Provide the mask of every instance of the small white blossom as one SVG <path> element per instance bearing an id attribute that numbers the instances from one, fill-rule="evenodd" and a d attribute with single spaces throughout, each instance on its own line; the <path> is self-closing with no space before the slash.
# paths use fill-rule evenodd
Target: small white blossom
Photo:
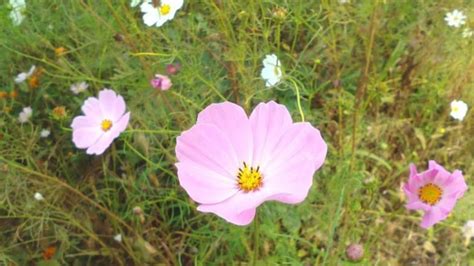
<path id="1" fill-rule="evenodd" d="M 9 1 L 12 8 L 12 10 L 10 13 L 10 17 L 14 25 L 17 26 L 21 24 L 24 18 L 24 16 L 23 14 L 26 8 L 26 5 L 25 0 L 11 0 Z"/>
<path id="2" fill-rule="evenodd" d="M 142 1 L 143 0 L 131 0 L 130 6 L 133 7 L 135 7 L 139 5 Z"/>
<path id="3" fill-rule="evenodd" d="M 281 81 L 282 75 L 281 65 L 280 62 L 275 54 L 269 54 L 271 55 L 266 55 L 265 59 L 263 61 L 264 68 L 262 69 L 261 74 L 262 79 L 264 79 L 266 83 L 265 82 L 266 87 L 270 87 L 275 85 Z"/>
<path id="4" fill-rule="evenodd" d="M 458 28 L 466 23 L 466 18 L 467 18 L 463 13 L 463 12 L 456 9 L 451 12 L 448 12 L 446 15 L 445 20 L 448 26 Z"/>
<path id="5" fill-rule="evenodd" d="M 41 193 L 37 192 L 34 194 L 34 199 L 38 201 L 43 201 L 44 199 L 43 195 Z"/>
<path id="6" fill-rule="evenodd" d="M 143 15 L 143 19 L 144 23 L 148 26 L 152 26 L 154 25 L 158 27 L 162 26 L 165 23 L 173 19 L 176 13 L 183 5 L 183 0 L 163 0 L 159 1 L 159 6 L 154 6 L 153 0 L 146 0 L 141 4 L 140 8 Z"/>
<path id="7" fill-rule="evenodd" d="M 20 112 L 18 119 L 20 123 L 24 123 L 28 122 L 32 115 L 32 108 L 30 107 L 24 107 L 22 111 L 23 112 Z"/>
<path id="8" fill-rule="evenodd" d="M 463 32 L 462 33 L 462 37 L 465 38 L 471 38 L 474 34 L 474 30 L 473 30 L 469 28 L 464 28 Z"/>
<path id="9" fill-rule="evenodd" d="M 461 121 L 463 120 L 466 114 L 468 109 L 468 105 L 464 102 L 460 100 L 459 101 L 455 100 L 454 99 L 451 103 L 451 110 L 450 114 L 453 118 L 458 120 Z"/>
<path id="10" fill-rule="evenodd" d="M 87 89 L 89 85 L 85 82 L 79 82 L 81 83 L 76 83 L 71 85 L 70 89 L 73 93 L 77 95 L 78 94 L 87 90 Z"/>
<path id="11" fill-rule="evenodd" d="M 339 0 L 340 5 L 341 4 L 345 4 L 350 3 L 350 0 Z"/>
<path id="12" fill-rule="evenodd" d="M 36 67 L 37 66 L 33 65 L 28 72 L 23 72 L 17 75 L 17 77 L 15 79 L 15 83 L 19 83 L 23 82 L 27 79 L 33 74 L 36 69 Z"/>
<path id="13" fill-rule="evenodd" d="M 42 129 L 40 133 L 40 137 L 43 138 L 47 138 L 50 134 L 50 130 L 46 129 Z"/>
<path id="14" fill-rule="evenodd" d="M 114 240 L 120 243 L 122 242 L 122 235 L 120 234 L 118 234 L 114 236 Z"/>

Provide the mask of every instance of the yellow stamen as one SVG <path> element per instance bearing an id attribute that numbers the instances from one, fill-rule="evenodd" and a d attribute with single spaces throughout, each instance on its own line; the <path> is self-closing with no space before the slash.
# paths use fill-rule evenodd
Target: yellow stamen
<path id="1" fill-rule="evenodd" d="M 104 119 L 101 124 L 101 129 L 105 132 L 106 132 L 111 129 L 112 125 L 113 125 L 111 120 L 105 119 Z"/>
<path id="2" fill-rule="evenodd" d="M 263 184 L 263 175 L 259 172 L 260 168 L 259 167 L 255 168 L 251 167 L 248 167 L 244 161 L 244 166 L 243 168 L 239 168 L 239 171 L 237 175 L 238 179 L 238 187 L 245 192 L 249 192 L 258 190 Z"/>
<path id="3" fill-rule="evenodd" d="M 169 14 L 171 10 L 171 9 L 170 5 L 166 4 L 164 4 L 160 6 L 159 10 L 161 15 L 164 15 L 162 16 Z"/>
<path id="4" fill-rule="evenodd" d="M 459 112 L 459 107 L 457 106 L 453 106 L 452 108 L 452 112 L 456 113 Z"/>
<path id="5" fill-rule="evenodd" d="M 443 191 L 439 186 L 432 183 L 428 183 L 420 188 L 418 192 L 419 199 L 423 202 L 432 206 L 439 202 L 443 194 Z"/>

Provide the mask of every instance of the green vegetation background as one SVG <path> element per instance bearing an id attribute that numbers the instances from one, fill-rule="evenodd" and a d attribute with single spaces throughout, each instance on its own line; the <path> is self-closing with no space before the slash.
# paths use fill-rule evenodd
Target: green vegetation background
<path id="1" fill-rule="evenodd" d="M 341 4 L 337 1 L 215 0 L 186 1 L 174 20 L 160 28 L 144 26 L 139 8 L 130 8 L 128 1 L 93 1 L 27 0 L 26 20 L 17 28 L 10 23 L 8 5 L 0 5 L 0 91 L 17 91 L 19 97 L 0 99 L 0 265 L 154 265 L 158 263 L 181 265 L 223 265 L 244 264 L 256 258 L 258 264 L 354 265 L 346 259 L 345 250 L 349 243 L 362 243 L 366 253 L 359 265 L 449 265 L 474 263 L 473 245 L 466 245 L 460 229 L 466 220 L 474 218 L 472 189 L 461 199 L 450 217 L 430 230 L 419 228 L 420 213 L 406 211 L 400 186 L 407 178 L 410 161 L 423 170 L 429 159 L 435 159 L 449 170 L 462 169 L 469 185 L 473 183 L 474 128 L 472 110 L 461 123 L 449 117 L 449 104 L 454 98 L 474 106 L 474 39 L 462 38 L 461 29 L 449 28 L 444 21 L 445 12 L 458 8 L 468 16 L 468 25 L 474 27 L 474 2 L 467 0 L 410 1 L 400 0 L 370 0 Z M 316 174 L 310 194 L 304 203 L 296 206 L 268 202 L 258 209 L 259 241 L 254 243 L 253 226 L 237 227 L 214 216 L 197 213 L 196 206 L 178 185 L 174 164 L 175 137 L 194 123 L 197 113 L 210 103 L 228 100 L 241 104 L 249 111 L 260 101 L 276 100 L 289 108 L 295 120 L 299 120 L 295 84 L 300 89 L 303 110 L 307 120 L 320 129 L 329 146 L 327 162 Z M 124 96 L 132 116 L 129 128 L 103 156 L 89 156 L 73 147 L 69 126 L 73 117 L 79 115 L 82 101 L 105 87 L 112 88 Z M 259 76 L 264 55 L 276 52 L 281 61 L 286 75 L 297 82 L 286 81 L 268 90 Z M 155 73 L 165 73 L 165 64 L 179 61 L 183 69 L 173 79 L 171 91 L 160 93 L 150 88 L 149 79 Z M 27 71 L 33 63 L 43 69 L 39 87 L 33 90 L 12 81 L 19 72 Z M 86 80 L 90 85 L 89 92 L 75 96 L 69 90 L 70 84 Z M 16 119 L 24 106 L 33 106 L 32 122 L 21 125 Z M 51 245 L 58 249 L 52 260 L 44 261 L 42 252 Z M 66 108 L 66 117 L 53 116 L 52 110 L 60 105 Z M 132 211 L 138 205 L 144 210 L 144 223 Z M 40 139 L 41 128 L 50 128 L 52 133 L 48 139 Z M 33 199 L 34 192 L 42 192 L 46 201 L 38 202 Z M 65 55 L 55 56 L 54 48 L 66 47 Z M 120 232 L 124 243 L 118 244 L 112 237 Z"/>

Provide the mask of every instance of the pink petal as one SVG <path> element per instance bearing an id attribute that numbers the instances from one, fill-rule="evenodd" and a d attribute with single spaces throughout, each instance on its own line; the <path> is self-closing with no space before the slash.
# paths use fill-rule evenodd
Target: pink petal
<path id="1" fill-rule="evenodd" d="M 79 116 L 73 119 L 71 126 L 73 129 L 73 142 L 78 149 L 86 148 L 90 146 L 96 142 L 101 136 L 103 132 L 99 128 L 94 120 L 84 116 Z"/>
<path id="2" fill-rule="evenodd" d="M 261 166 L 269 177 L 280 176 L 282 172 L 291 174 L 291 171 L 295 171 L 295 168 L 302 167 L 304 163 L 308 163 L 313 167 L 313 171 L 315 171 L 321 167 L 325 159 L 327 151 L 327 146 L 321 136 L 319 131 L 313 127 L 308 123 L 305 122 L 301 123 L 296 123 L 289 127 L 285 133 L 281 137 L 279 141 L 268 158 L 263 159 L 268 163 Z M 295 164 L 295 160 L 300 160 L 301 157 L 305 158 L 309 161 L 304 161 L 299 165 Z"/>
<path id="3" fill-rule="evenodd" d="M 252 221 L 254 217 L 256 212 L 256 208 L 266 200 L 270 195 L 262 190 L 259 191 L 246 193 L 240 190 L 237 194 L 222 202 L 215 204 L 208 204 L 199 205 L 197 209 L 202 212 L 209 213 L 213 213 L 224 219 L 229 222 L 240 226 L 247 225 Z"/>
<path id="4" fill-rule="evenodd" d="M 118 95 L 112 90 L 108 89 L 105 89 L 99 92 L 99 96 L 100 108 L 102 112 L 104 118 L 112 120 L 114 122 L 118 121 L 123 115 L 125 112 L 126 105 L 122 96 Z"/>
<path id="5" fill-rule="evenodd" d="M 236 154 L 240 164 L 243 164 L 244 160 L 248 165 L 252 159 L 252 134 L 249 121 L 245 112 L 240 106 L 230 102 L 223 102 L 225 103 L 211 104 L 198 114 L 197 124 L 211 124 L 217 127 L 221 132 L 227 136 Z"/>
<path id="6" fill-rule="evenodd" d="M 250 116 L 250 122 L 253 135 L 253 166 L 262 166 L 268 164 L 273 159 L 274 151 L 278 145 L 281 137 L 292 124 L 292 119 L 286 107 L 272 101 L 267 103 L 260 103 L 254 110 Z"/>
<path id="7" fill-rule="evenodd" d="M 414 202 L 407 203 L 405 207 L 410 210 L 418 210 L 429 211 L 431 208 L 431 206 L 424 203 L 420 201 L 412 201 Z"/>
<path id="8" fill-rule="evenodd" d="M 214 204 L 225 200 L 238 192 L 236 181 L 229 178 L 201 165 L 188 161 L 182 163 L 177 163 L 176 166 L 177 167 L 180 184 L 194 201 L 204 204 Z"/>
<path id="9" fill-rule="evenodd" d="M 434 169 L 438 170 L 439 173 L 443 176 L 449 176 L 450 174 L 443 166 L 439 165 L 436 161 L 432 160 L 430 160 L 429 163 L 429 170 Z"/>
<path id="10" fill-rule="evenodd" d="M 130 113 L 126 113 L 115 125 L 114 123 L 112 127 L 108 132 L 104 132 L 99 140 L 88 148 L 86 151 L 87 154 L 94 154 L 99 155 L 103 153 L 120 134 L 122 132 L 123 132 L 128 124 L 130 116 Z"/>
<path id="11" fill-rule="evenodd" d="M 185 163 L 189 162 L 200 165 L 229 179 L 234 181 L 237 177 L 238 169 L 241 163 L 237 156 L 229 139 L 222 131 L 212 124 L 197 124 L 187 131 L 183 132 L 177 139 L 176 150 L 177 159 L 179 163 Z M 199 173 L 195 173 L 194 178 L 200 178 Z"/>
<path id="12" fill-rule="evenodd" d="M 447 216 L 447 214 L 443 213 L 439 208 L 433 207 L 430 211 L 426 212 L 424 216 L 420 225 L 421 227 L 426 229 L 432 226 L 440 221 L 445 219 Z"/>
<path id="13" fill-rule="evenodd" d="M 100 107 L 100 104 L 98 99 L 94 97 L 89 97 L 84 103 L 82 106 L 82 110 L 85 115 L 89 118 L 95 121 L 99 124 L 101 123 L 104 118 L 104 116 Z"/>
<path id="14" fill-rule="evenodd" d="M 449 214 L 453 209 L 457 201 L 457 200 L 456 196 L 443 196 L 439 203 L 436 204 L 436 208 L 437 207 L 444 213 Z"/>
<path id="15" fill-rule="evenodd" d="M 418 174 L 417 171 L 415 164 L 411 163 L 410 166 L 410 177 L 413 176 L 417 175 Z"/>
<path id="16" fill-rule="evenodd" d="M 468 188 L 466 184 L 463 176 L 461 171 L 457 170 L 456 169 L 444 185 L 444 193 L 448 196 L 453 196 L 453 195 L 457 198 L 459 198 L 463 196 L 465 192 Z"/>

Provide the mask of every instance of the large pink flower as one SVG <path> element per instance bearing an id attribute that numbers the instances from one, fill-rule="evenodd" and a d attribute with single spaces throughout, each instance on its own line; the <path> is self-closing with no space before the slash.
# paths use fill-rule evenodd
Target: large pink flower
<path id="1" fill-rule="evenodd" d="M 320 168 L 325 159 L 327 147 L 318 130 L 308 123 L 294 123 L 286 107 L 272 101 L 268 103 L 260 103 L 248 118 L 241 106 L 228 102 L 210 105 L 199 114 L 196 125 L 181 134 L 177 139 L 176 149 L 178 174 L 180 183 L 194 201 L 199 202 L 198 211 L 213 213 L 232 223 L 239 225 L 247 225 L 253 220 L 257 207 L 266 201 L 273 200 L 291 204 L 300 203 L 305 199 L 311 186 L 315 171 Z"/>
<path id="2" fill-rule="evenodd" d="M 105 89 L 99 92 L 98 98 L 90 97 L 83 103 L 82 110 L 85 115 L 75 117 L 71 126 L 73 130 L 73 141 L 77 148 L 86 149 L 86 154 L 94 154 L 101 155 L 110 145 L 126 128 L 128 124 L 130 116 L 130 112 L 126 113 L 126 105 L 122 96 L 118 95 L 113 90 Z"/>
<path id="3" fill-rule="evenodd" d="M 467 188 L 464 178 L 460 170 L 456 170 L 452 173 L 450 173 L 434 161 L 429 161 L 429 169 L 421 173 L 417 173 L 416 166 L 412 164 L 410 166 L 410 174 L 409 181 L 404 186 L 404 191 L 408 199 L 406 209 L 417 210 L 423 210 L 425 213 L 420 226 L 427 229 L 447 217 L 454 207 L 458 199 L 462 197 Z"/>

